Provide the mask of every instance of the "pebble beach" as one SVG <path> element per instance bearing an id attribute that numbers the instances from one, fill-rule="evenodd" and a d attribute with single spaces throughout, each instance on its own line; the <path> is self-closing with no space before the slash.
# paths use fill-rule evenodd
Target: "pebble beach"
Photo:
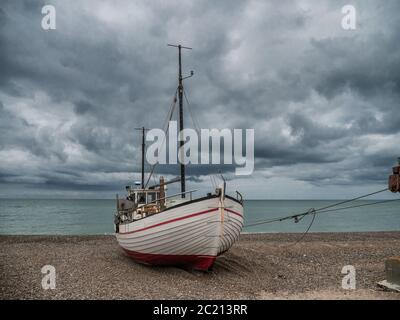
<path id="1" fill-rule="evenodd" d="M 153 267 L 137 264 L 125 255 L 112 235 L 84 236 L 0 236 L 0 299 L 7 299 L 391 299 L 400 300 L 400 293 L 387 291 L 377 286 L 377 282 L 385 279 L 384 263 L 387 258 L 400 255 L 400 232 L 373 232 L 371 233 L 310 233 L 298 244 L 299 234 L 242 234 L 240 240 L 225 254 L 218 258 L 213 270 L 208 272 L 201 272 L 174 267 Z M 356 290 L 346 290 L 342 289 L 342 268 L 347 265 L 355 266 L 356 273 Z M 45 265 L 53 265 L 56 271 L 56 288 L 45 290 L 41 287 L 43 275 L 40 269 Z"/>

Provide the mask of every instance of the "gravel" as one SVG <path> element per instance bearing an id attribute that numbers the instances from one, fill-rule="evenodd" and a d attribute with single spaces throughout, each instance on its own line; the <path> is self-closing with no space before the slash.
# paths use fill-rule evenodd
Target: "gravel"
<path id="1" fill-rule="evenodd" d="M 218 258 L 213 270 L 205 273 L 173 267 L 150 267 L 135 263 L 122 252 L 113 236 L 0 236 L 0 299 L 7 299 L 400 299 L 400 293 L 385 291 L 377 286 L 377 282 L 385 279 L 384 262 L 386 258 L 400 255 L 400 232 L 378 232 L 374 233 L 310 233 L 302 242 L 295 244 L 300 234 L 243 234 L 240 240 L 224 255 Z M 45 265 L 53 265 L 56 270 L 56 289 L 43 290 L 41 283 L 43 276 L 40 269 Z M 344 265 L 353 265 L 356 270 L 356 290 L 344 290 L 341 286 L 343 276 L 341 272 Z"/>

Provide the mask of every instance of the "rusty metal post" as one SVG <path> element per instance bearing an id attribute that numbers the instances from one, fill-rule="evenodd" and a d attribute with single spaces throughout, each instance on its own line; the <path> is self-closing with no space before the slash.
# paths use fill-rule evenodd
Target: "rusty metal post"
<path id="1" fill-rule="evenodd" d="M 159 194 L 160 202 L 160 209 L 161 211 L 165 209 L 165 187 L 164 178 L 162 175 L 160 178 L 160 185 L 159 190 L 160 190 Z"/>
<path id="2" fill-rule="evenodd" d="M 394 193 L 400 192 L 400 158 L 398 158 L 398 166 L 393 167 L 393 174 L 389 177 L 389 181 L 388 185 L 389 190 Z"/>
<path id="3" fill-rule="evenodd" d="M 392 257 L 388 259 L 387 259 L 385 263 L 385 266 L 386 280 L 382 281 L 378 283 L 379 286 L 384 288 L 387 289 L 400 292 L 400 257 Z"/>

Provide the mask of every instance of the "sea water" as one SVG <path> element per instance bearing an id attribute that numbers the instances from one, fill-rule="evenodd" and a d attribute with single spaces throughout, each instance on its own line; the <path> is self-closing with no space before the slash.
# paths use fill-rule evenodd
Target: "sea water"
<path id="1" fill-rule="evenodd" d="M 68 235 L 91 234 L 112 234 L 114 217 L 116 206 L 115 200 L 33 199 L 0 199 L 0 234 L 63 234 Z M 350 232 L 373 231 L 400 231 L 400 202 L 389 202 L 384 204 L 361 207 L 342 211 L 317 214 L 309 232 Z M 306 211 L 312 208 L 322 208 L 338 201 L 306 200 L 247 200 L 244 205 L 245 215 L 245 224 L 249 224 L 255 221 L 273 219 Z M 313 217 L 309 216 L 296 223 L 292 220 L 267 224 L 244 228 L 243 232 L 267 232 L 271 233 L 284 232 L 304 232 L 308 227 Z M 359 201 L 352 203 L 357 205 L 371 203 L 377 200 Z"/>

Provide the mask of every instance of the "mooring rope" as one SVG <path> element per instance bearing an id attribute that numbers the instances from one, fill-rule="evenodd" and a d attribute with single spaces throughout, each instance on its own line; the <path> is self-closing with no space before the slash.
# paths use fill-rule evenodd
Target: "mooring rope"
<path id="1" fill-rule="evenodd" d="M 301 235 L 301 237 L 296 240 L 291 246 L 295 245 L 302 241 L 308 233 L 312 226 L 315 220 L 316 216 L 316 210 L 313 208 L 309 210 L 309 213 L 313 215 L 312 219 L 308 227 L 305 232 Z M 305 217 L 303 215 L 303 217 L 301 219 Z M 298 222 L 299 220 L 295 221 Z"/>
<path id="2" fill-rule="evenodd" d="M 384 200 L 371 203 L 357 205 L 345 207 L 334 209 L 319 211 L 319 213 L 325 213 L 338 211 L 343 210 L 347 210 L 347 209 L 363 207 L 367 206 L 376 205 L 393 202 L 400 201 L 400 199 L 392 199 L 390 200 Z"/>
<path id="3" fill-rule="evenodd" d="M 312 226 L 315 220 L 317 214 L 334 212 L 356 208 L 382 204 L 393 202 L 400 201 L 400 199 L 383 200 L 370 203 L 367 203 L 337 208 L 333 208 L 339 205 L 347 203 L 361 199 L 366 197 L 384 192 L 388 190 L 387 188 L 381 190 L 374 192 L 361 196 L 347 200 L 341 201 L 337 203 L 316 209 L 312 208 L 305 212 L 298 214 L 291 215 L 284 217 L 255 222 L 250 224 L 245 225 L 245 227 L 248 227 L 277 222 L 286 221 L 284 220 L 294 219 L 295 223 L 297 223 L 303 219 L 304 217 L 312 214 L 313 216 L 311 221 L 306 231 L 292 244 L 287 246 L 292 246 L 297 244 L 303 240 L 308 233 Z"/>
<path id="4" fill-rule="evenodd" d="M 316 209 L 308 210 L 308 211 L 283 217 L 265 220 L 255 221 L 249 224 L 246 224 L 245 227 L 249 227 L 283 221 L 293 219 L 298 222 L 306 216 L 312 214 L 331 212 L 342 210 L 370 205 L 376 204 L 380 204 L 389 202 L 400 201 L 400 199 L 388 200 L 380 201 L 368 204 L 362 204 L 353 206 L 343 207 L 344 208 L 329 209 L 346 203 L 351 202 L 377 194 L 384 192 L 388 190 L 387 188 L 381 190 L 364 195 L 360 196 L 347 200 L 342 201 L 323 207 Z"/>

